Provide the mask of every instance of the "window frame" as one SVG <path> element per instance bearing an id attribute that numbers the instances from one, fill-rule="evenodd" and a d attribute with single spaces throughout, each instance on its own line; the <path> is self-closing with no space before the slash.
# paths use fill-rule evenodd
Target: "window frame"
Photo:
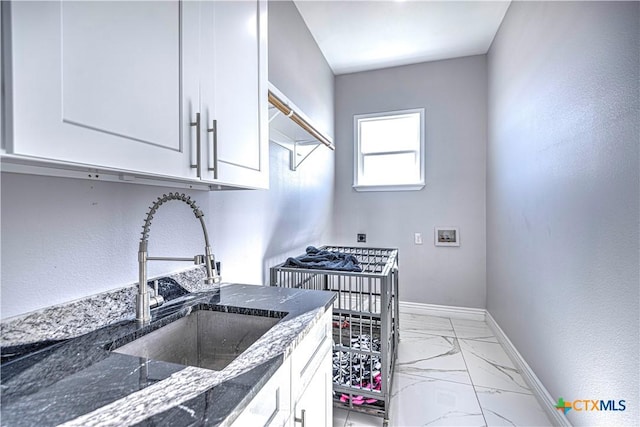
<path id="1" fill-rule="evenodd" d="M 426 160 L 425 151 L 425 108 L 414 108 L 412 109 L 397 110 L 362 114 L 357 114 L 353 116 L 354 153 L 353 168 L 353 188 L 357 191 L 414 191 L 421 190 L 425 185 L 425 164 Z M 419 113 L 420 133 L 420 141 L 417 155 L 419 159 L 419 181 L 403 184 L 366 184 L 358 183 L 364 163 L 364 159 L 367 154 L 363 154 L 361 150 L 360 131 L 360 121 L 364 119 L 381 118 Z M 385 153 L 368 154 L 369 156 L 374 155 L 399 153 L 408 152 L 416 152 L 416 150 L 391 150 Z"/>

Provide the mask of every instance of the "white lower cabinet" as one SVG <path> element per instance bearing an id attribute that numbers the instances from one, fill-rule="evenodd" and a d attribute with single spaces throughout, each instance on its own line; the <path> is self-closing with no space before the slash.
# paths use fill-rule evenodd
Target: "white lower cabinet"
<path id="1" fill-rule="evenodd" d="M 306 387 L 297 398 L 294 398 L 293 410 L 294 411 L 290 426 L 295 427 L 327 426 L 331 425 L 333 417 L 332 408 L 332 384 L 331 347 L 329 346 L 323 354 L 319 356 L 319 362 L 321 362 L 311 377 Z"/>
<path id="2" fill-rule="evenodd" d="M 274 375 L 232 424 L 233 427 L 254 426 L 320 427 L 330 426 L 333 418 L 332 385 L 332 344 L 331 329 L 332 311 L 330 308 L 302 341 Z"/>
<path id="3" fill-rule="evenodd" d="M 291 414 L 290 377 L 290 360 L 288 357 L 283 364 L 256 396 L 233 423 L 233 427 L 256 426 L 283 426 L 287 425 Z"/>
<path id="4" fill-rule="evenodd" d="M 291 361 L 292 406 L 294 413 L 290 423 L 290 427 L 302 427 L 331 425 L 332 419 L 332 365 L 331 361 L 332 353 L 332 310 L 328 310 L 302 341 L 292 354 Z"/>

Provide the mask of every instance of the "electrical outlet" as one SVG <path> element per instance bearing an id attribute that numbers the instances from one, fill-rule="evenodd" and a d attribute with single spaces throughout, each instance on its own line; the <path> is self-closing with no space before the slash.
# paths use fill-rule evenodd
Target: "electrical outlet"
<path id="1" fill-rule="evenodd" d="M 366 234 L 362 233 L 358 233 L 357 236 L 357 242 L 360 243 L 365 243 L 366 241 Z"/>
<path id="2" fill-rule="evenodd" d="M 414 233 L 414 243 L 417 245 L 421 245 L 423 244 L 422 235 L 421 233 Z"/>

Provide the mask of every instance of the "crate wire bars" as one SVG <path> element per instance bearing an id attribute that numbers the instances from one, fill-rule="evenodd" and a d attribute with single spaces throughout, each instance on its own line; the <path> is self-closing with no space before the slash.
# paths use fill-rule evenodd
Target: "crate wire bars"
<path id="1" fill-rule="evenodd" d="M 334 344 L 333 353 L 334 375 L 333 383 L 334 405 L 383 417 L 388 424 L 392 381 L 399 339 L 398 282 L 398 249 L 333 246 L 322 246 L 321 250 L 350 254 L 358 258 L 363 272 L 352 272 L 286 267 L 281 264 L 270 269 L 270 286 L 332 291 L 338 293 L 333 308 L 333 334 Z"/>

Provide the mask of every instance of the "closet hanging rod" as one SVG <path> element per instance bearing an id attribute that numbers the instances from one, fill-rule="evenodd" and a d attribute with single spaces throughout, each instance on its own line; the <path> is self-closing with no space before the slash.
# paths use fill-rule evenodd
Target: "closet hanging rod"
<path id="1" fill-rule="evenodd" d="M 332 150 L 335 150 L 335 146 L 325 137 L 305 120 L 297 114 L 294 110 L 290 108 L 282 101 L 270 90 L 268 92 L 268 99 L 269 103 L 279 110 L 283 114 L 288 117 L 297 124 L 319 141 Z"/>

